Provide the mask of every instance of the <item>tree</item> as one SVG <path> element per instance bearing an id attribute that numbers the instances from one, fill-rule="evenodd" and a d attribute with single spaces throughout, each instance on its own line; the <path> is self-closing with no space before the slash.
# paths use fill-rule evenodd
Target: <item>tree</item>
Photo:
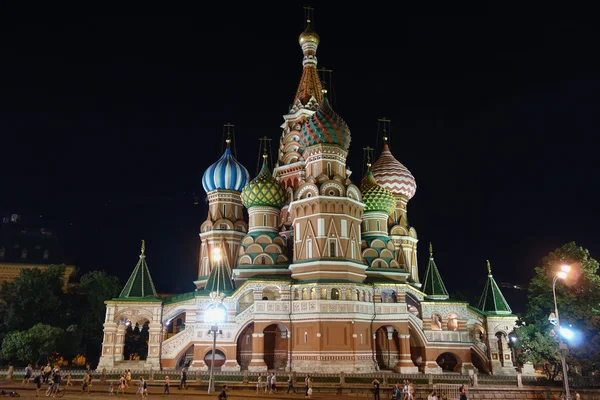
<path id="1" fill-rule="evenodd" d="M 595 364 L 600 362 L 600 315 L 593 310 L 600 304 L 600 277 L 597 273 L 599 266 L 598 262 L 590 256 L 588 251 L 571 241 L 552 252 L 542 260 L 542 265 L 535 268 L 535 274 L 529 285 L 527 312 L 523 319 L 526 325 L 515 330 L 519 338 L 517 347 L 521 349 L 522 361 L 540 362 L 545 359 L 553 367 L 549 377 L 558 373 L 557 360 L 557 341 L 550 335 L 554 327 L 548 321 L 549 314 L 554 311 L 554 303 L 552 291 L 552 282 L 557 272 L 563 264 L 571 265 L 571 270 L 565 282 L 559 280 L 556 284 L 556 295 L 561 326 L 571 325 L 578 333 L 576 340 L 569 343 L 569 353 L 567 359 L 568 365 L 580 367 L 584 371 L 590 371 Z"/>
<path id="2" fill-rule="evenodd" d="M 65 320 L 63 305 L 64 295 L 63 289 L 65 265 L 52 265 L 44 269 L 35 268 L 31 269 L 23 269 L 17 279 L 11 282 L 4 282 L 0 288 L 0 332 L 23 331 L 31 328 L 34 324 L 39 323 L 54 325 Z"/>
<path id="3" fill-rule="evenodd" d="M 2 343 L 2 356 L 7 359 L 20 361 L 24 363 L 32 363 L 37 365 L 48 360 L 51 354 L 56 352 L 63 337 L 64 333 L 63 329 L 39 323 L 25 331 L 18 331 L 12 332 L 6 335 Z"/>
<path id="4" fill-rule="evenodd" d="M 120 284 L 117 277 L 109 275 L 103 271 L 91 271 L 81 277 L 76 297 L 80 306 L 78 309 L 79 319 L 79 328 L 82 340 L 85 345 L 85 352 L 89 362 L 94 363 L 99 359 L 103 335 L 103 324 L 105 320 L 106 307 L 104 302 L 118 296 L 120 288 Z"/>

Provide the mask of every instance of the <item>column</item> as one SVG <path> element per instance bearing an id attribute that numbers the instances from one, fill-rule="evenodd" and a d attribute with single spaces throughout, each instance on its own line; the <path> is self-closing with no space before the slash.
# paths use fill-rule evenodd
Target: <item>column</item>
<path id="1" fill-rule="evenodd" d="M 403 325 L 399 327 L 398 334 L 400 346 L 400 351 L 398 363 L 396 365 L 395 370 L 400 373 L 419 373 L 418 367 L 414 365 L 411 358 L 410 347 L 410 336 L 407 323 Z"/>
<path id="2" fill-rule="evenodd" d="M 107 368 L 113 368 L 115 360 L 115 349 L 116 341 L 117 323 L 112 322 L 104 323 L 104 334 L 102 346 L 102 351 L 98 366 L 98 369 Z"/>
<path id="3" fill-rule="evenodd" d="M 145 364 L 145 368 L 160 368 L 160 352 L 162 328 L 162 324 L 159 322 L 153 322 L 149 324 L 148 354 Z"/>
<path id="4" fill-rule="evenodd" d="M 291 331 L 288 330 L 287 333 L 287 357 L 286 370 L 290 371 L 291 373 L 291 364 L 292 350 Z"/>
<path id="5" fill-rule="evenodd" d="M 115 362 L 123 361 L 124 357 L 124 349 L 126 330 L 126 324 L 119 324 L 117 328 L 114 354 L 114 358 Z"/>
<path id="6" fill-rule="evenodd" d="M 267 372 L 267 366 L 264 360 L 264 333 L 252 333 L 252 358 L 249 364 L 248 369 L 249 371 L 260 372 Z"/>

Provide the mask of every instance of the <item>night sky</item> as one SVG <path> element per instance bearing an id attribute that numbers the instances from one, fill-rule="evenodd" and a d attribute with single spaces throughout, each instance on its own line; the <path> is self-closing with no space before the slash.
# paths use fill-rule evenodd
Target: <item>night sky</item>
<path id="1" fill-rule="evenodd" d="M 272 137 L 273 155 L 278 144 L 281 124 L 293 99 L 302 71 L 302 53 L 296 39 L 304 28 L 304 3 L 289 1 L 274 8 L 212 4 L 210 9 L 163 8 L 130 10 L 74 10 L 48 9 L 35 12 L 5 6 L 0 17 L 0 45 L 1 213 L 21 212 L 31 222 L 56 231 L 70 260 L 84 272 L 99 268 L 115 274 L 124 282 L 137 262 L 141 238 L 147 241 L 147 259 L 158 290 L 165 293 L 192 291 L 196 275 L 199 245 L 198 230 L 206 215 L 207 205 L 201 183 L 202 173 L 221 154 L 224 123 L 234 123 L 237 158 L 256 176 L 259 136 Z M 505 3 L 474 8 L 452 3 L 408 7 L 398 2 L 394 10 L 379 6 L 344 8 L 330 4 L 315 4 L 314 28 L 322 38 L 318 51 L 319 66 L 334 70 L 329 81 L 333 108 L 347 121 L 352 133 L 349 161 L 353 181 L 359 184 L 365 145 L 375 146 L 379 117 L 391 119 L 391 152 L 416 176 L 417 193 L 409 203 L 409 220 L 419 235 L 420 273 L 424 275 L 428 257 L 428 242 L 433 242 L 436 262 L 450 292 L 479 296 L 486 278 L 486 259 L 490 259 L 497 282 L 527 284 L 543 255 L 566 242 L 575 241 L 600 259 L 598 150 L 600 74 L 598 51 L 600 26 L 592 9 L 575 9 L 565 2 L 555 9 L 552 4 L 511 6 Z M 503 289 L 516 310 L 523 306 L 513 290 Z"/>

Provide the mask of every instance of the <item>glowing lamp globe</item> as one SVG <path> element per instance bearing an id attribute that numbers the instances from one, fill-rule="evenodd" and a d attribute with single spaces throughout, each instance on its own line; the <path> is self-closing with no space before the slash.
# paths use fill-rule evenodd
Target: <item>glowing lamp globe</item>
<path id="1" fill-rule="evenodd" d="M 559 271 L 557 274 L 557 277 L 561 279 L 565 279 L 567 276 L 567 272 L 563 271 Z"/>
<path id="2" fill-rule="evenodd" d="M 226 319 L 226 310 L 221 306 L 215 305 L 207 309 L 204 314 L 204 318 L 205 322 L 214 324 L 223 323 Z"/>

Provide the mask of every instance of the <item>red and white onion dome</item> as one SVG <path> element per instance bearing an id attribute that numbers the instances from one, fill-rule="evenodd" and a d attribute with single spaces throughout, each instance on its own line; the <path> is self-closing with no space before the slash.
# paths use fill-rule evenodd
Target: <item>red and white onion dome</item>
<path id="1" fill-rule="evenodd" d="M 409 200 L 414 196 L 417 187 L 415 178 L 408 169 L 393 156 L 386 141 L 385 142 L 380 157 L 372 166 L 371 171 L 377 183 L 383 187 L 389 190 L 395 195 L 403 195 Z"/>

